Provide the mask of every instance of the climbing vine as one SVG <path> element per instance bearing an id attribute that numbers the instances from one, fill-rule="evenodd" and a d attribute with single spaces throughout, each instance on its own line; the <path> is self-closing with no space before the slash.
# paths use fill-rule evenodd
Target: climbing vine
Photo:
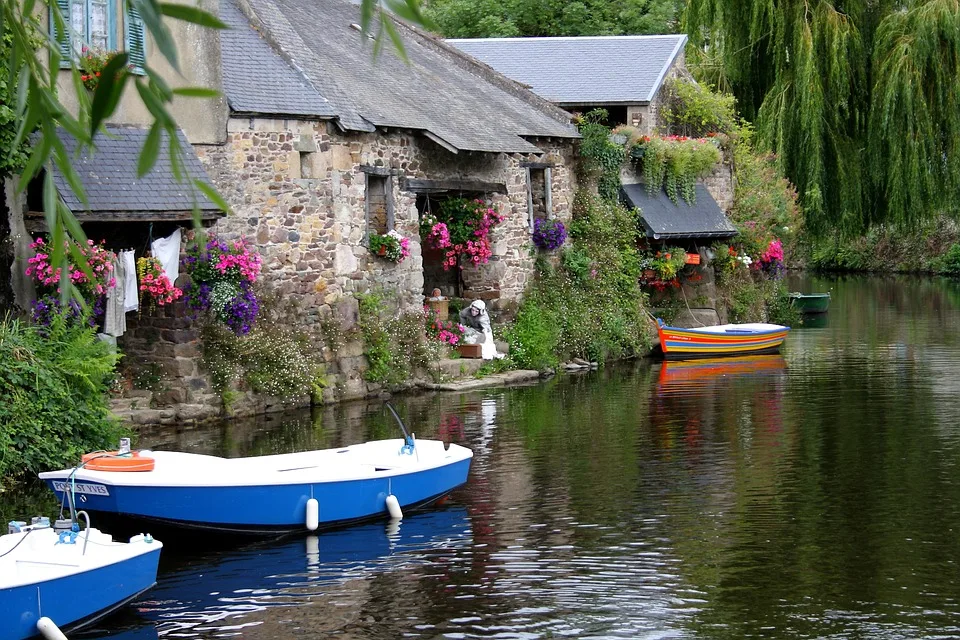
<path id="1" fill-rule="evenodd" d="M 620 169 L 625 159 L 625 150 L 623 145 L 611 140 L 611 131 L 602 123 L 607 117 L 607 112 L 602 109 L 596 109 L 581 116 L 578 125 L 582 138 L 580 146 L 581 174 L 588 178 L 596 180 L 600 196 L 611 201 L 615 201 L 619 198 L 620 180 Z"/>

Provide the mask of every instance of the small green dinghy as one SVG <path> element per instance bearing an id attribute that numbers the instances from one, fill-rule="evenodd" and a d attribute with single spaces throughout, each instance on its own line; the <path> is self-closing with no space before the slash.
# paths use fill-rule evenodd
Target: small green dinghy
<path id="1" fill-rule="evenodd" d="M 827 312 L 831 298 L 830 293 L 820 293 L 806 294 L 797 292 L 793 292 L 789 294 L 793 307 L 803 314 L 815 314 Z"/>

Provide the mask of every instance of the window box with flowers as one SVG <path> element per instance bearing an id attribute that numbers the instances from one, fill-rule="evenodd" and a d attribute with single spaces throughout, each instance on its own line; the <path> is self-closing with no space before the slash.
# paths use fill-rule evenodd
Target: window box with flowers
<path id="1" fill-rule="evenodd" d="M 641 261 L 642 274 L 641 279 L 643 284 L 658 290 L 662 290 L 669 286 L 678 287 L 680 283 L 679 278 L 680 273 L 685 267 L 687 263 L 687 252 L 681 248 L 668 248 L 645 255 Z"/>
<path id="2" fill-rule="evenodd" d="M 391 262 L 400 263 L 410 255 L 409 244 L 409 239 L 403 236 L 394 229 L 385 234 L 371 233 L 368 240 L 369 249 L 373 254 Z"/>

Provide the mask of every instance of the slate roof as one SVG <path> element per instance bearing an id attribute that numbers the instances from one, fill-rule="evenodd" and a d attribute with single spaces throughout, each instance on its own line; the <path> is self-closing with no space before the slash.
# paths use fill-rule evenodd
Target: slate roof
<path id="1" fill-rule="evenodd" d="M 643 224 L 646 230 L 648 238 L 660 239 L 709 238 L 728 238 L 736 235 L 737 231 L 703 184 L 696 184 L 696 204 L 690 205 L 681 199 L 678 204 L 673 203 L 664 192 L 649 194 L 644 184 L 622 185 L 621 196 L 629 206 L 640 209 Z"/>
<path id="2" fill-rule="evenodd" d="M 167 136 L 163 134 L 158 160 L 151 172 L 141 178 L 137 178 L 137 161 L 149 129 L 137 127 L 106 125 L 106 133 L 97 134 L 95 151 L 84 150 L 73 162 L 85 190 L 89 207 L 83 205 L 60 172 L 54 167 L 54 181 L 61 196 L 69 207 L 78 214 L 85 212 L 96 214 L 111 213 L 192 212 L 195 197 L 188 184 L 180 183 L 174 177 L 169 160 L 169 146 Z M 177 132 L 184 158 L 184 171 L 189 176 L 210 182 L 197 156 L 181 130 Z M 60 129 L 59 136 L 69 154 L 73 155 L 77 147 L 76 139 Z M 216 212 L 219 208 L 198 192 L 197 197 L 202 212 Z"/>
<path id="3" fill-rule="evenodd" d="M 394 54 L 389 43 L 375 61 L 372 56 L 372 44 L 350 25 L 360 21 L 359 7 L 347 0 L 220 0 L 224 3 L 234 2 L 264 39 L 259 44 L 270 43 L 273 55 L 268 57 L 260 47 L 255 50 L 229 45 L 223 49 L 225 84 L 239 86 L 248 81 L 237 77 L 249 73 L 249 59 L 254 54 L 273 65 L 280 59 L 298 73 L 316 94 L 326 99 L 338 124 L 345 130 L 372 131 L 378 127 L 418 130 L 452 150 L 537 153 L 541 150 L 527 139 L 537 137 L 574 138 L 579 136 L 567 113 L 432 36 L 398 22 L 397 27 L 405 47 L 409 64 Z M 244 109 L 263 114 L 277 113 L 275 101 L 282 101 L 284 106 L 303 97 L 297 87 L 279 88 L 270 97 L 253 94 Z"/>
<path id="4" fill-rule="evenodd" d="M 231 28 L 221 32 L 221 43 L 224 91 L 233 112 L 328 117 L 336 115 L 333 105 L 308 81 L 304 75 L 295 69 L 253 28 L 240 10 L 228 0 L 220 3 L 220 19 Z"/>
<path id="5" fill-rule="evenodd" d="M 536 37 L 514 38 L 451 39 L 446 41 L 503 74 L 528 86 L 538 95 L 559 105 L 621 104 L 646 104 L 654 98 L 670 68 L 682 50 L 687 39 L 686 35 L 653 35 L 647 36 Z"/>

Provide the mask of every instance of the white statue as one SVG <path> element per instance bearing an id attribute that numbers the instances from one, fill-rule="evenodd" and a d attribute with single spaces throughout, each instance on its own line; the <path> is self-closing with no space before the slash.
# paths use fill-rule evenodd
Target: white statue
<path id="1" fill-rule="evenodd" d="M 460 323 L 465 327 L 464 338 L 464 344 L 481 344 L 481 358 L 486 359 L 502 358 L 505 356 L 496 351 L 489 315 L 486 310 L 485 303 L 481 300 L 475 300 L 459 313 Z"/>

